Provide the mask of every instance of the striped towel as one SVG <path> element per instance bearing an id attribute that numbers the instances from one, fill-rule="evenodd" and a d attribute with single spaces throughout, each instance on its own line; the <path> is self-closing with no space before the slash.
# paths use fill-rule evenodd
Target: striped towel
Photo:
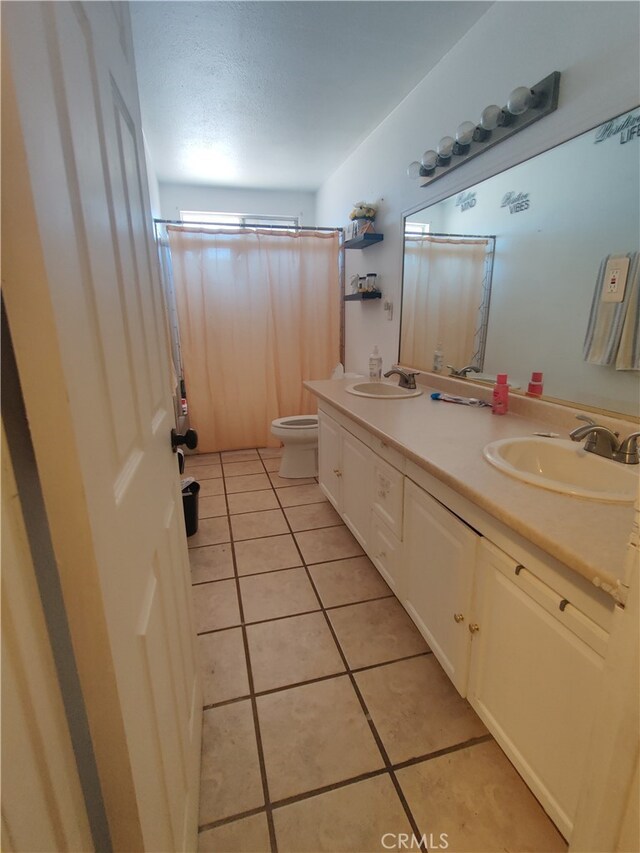
<path id="1" fill-rule="evenodd" d="M 630 263 L 623 301 L 619 303 L 611 302 L 603 302 L 601 298 L 606 267 L 611 255 L 606 256 L 602 261 L 597 277 L 583 349 L 583 357 L 588 363 L 605 366 L 614 366 L 618 370 L 640 370 L 640 252 L 628 253 Z"/>

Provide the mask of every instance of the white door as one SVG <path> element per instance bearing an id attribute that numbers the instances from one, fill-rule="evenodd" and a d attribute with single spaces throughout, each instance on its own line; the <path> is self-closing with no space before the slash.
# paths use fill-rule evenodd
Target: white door
<path id="1" fill-rule="evenodd" d="M 406 479 L 404 509 L 404 553 L 405 559 L 403 585 L 406 608 L 454 685 L 462 696 L 466 695 L 469 664 L 471 634 L 468 629 L 471 618 L 471 604 L 478 535 L 424 491 Z"/>
<path id="2" fill-rule="evenodd" d="M 166 324 L 153 247 L 128 8 L 126 3 L 59 3 L 12 3 L 3 8 L 3 105 L 3 291 L 47 510 L 114 848 L 155 851 L 188 850 L 196 846 L 201 704 L 190 611 L 188 562 L 176 461 L 169 442 L 173 418 Z"/>
<path id="3" fill-rule="evenodd" d="M 370 536 L 370 531 L 372 500 L 373 468 L 373 453 L 368 447 L 345 430 L 341 430 L 342 511 L 343 519 L 363 548 L 368 551 Z"/>
<path id="4" fill-rule="evenodd" d="M 337 422 L 320 410 L 318 414 L 319 430 L 319 451 L 318 466 L 320 487 L 338 512 L 342 513 L 341 463 L 340 436 L 341 428 Z"/>

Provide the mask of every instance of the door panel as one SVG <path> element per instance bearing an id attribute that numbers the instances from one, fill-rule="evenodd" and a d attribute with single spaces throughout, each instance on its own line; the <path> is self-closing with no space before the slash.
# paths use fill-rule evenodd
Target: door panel
<path id="1" fill-rule="evenodd" d="M 335 421 L 320 410 L 318 414 L 319 428 L 319 483 L 325 494 L 338 512 L 342 514 L 342 489 L 341 484 L 342 470 L 340 438 L 341 428 Z"/>
<path id="2" fill-rule="evenodd" d="M 100 686 L 92 669 L 103 667 L 105 696 L 113 676 L 121 728 L 95 747 L 115 844 L 137 850 L 136 831 L 141 833 L 146 850 L 175 850 L 195 847 L 201 707 L 189 597 L 189 573 L 177 464 L 168 439 L 173 420 L 165 319 L 153 248 L 128 16 L 125 4 L 12 4 L 5 17 L 11 79 L 16 89 L 19 129 L 28 171 L 24 186 L 15 186 L 13 195 L 33 202 L 32 214 L 23 218 L 32 251 L 38 250 L 41 269 L 26 276 L 29 248 L 16 241 L 4 291 L 54 542 L 58 547 L 65 598 L 83 682 L 94 739 L 108 729 L 100 703 Z M 136 806 L 125 817 L 116 805 L 118 784 L 126 789 L 127 772 L 131 774 Z M 55 455 L 61 452 L 68 463 L 61 477 Z M 107 645 L 98 641 L 101 618 L 106 628 Z M 67 424 L 64 430 L 51 431 L 52 423 Z"/>
<path id="3" fill-rule="evenodd" d="M 343 519 L 363 548 L 367 550 L 370 538 L 373 471 L 373 454 L 369 448 L 345 430 L 341 429 L 342 511 Z"/>

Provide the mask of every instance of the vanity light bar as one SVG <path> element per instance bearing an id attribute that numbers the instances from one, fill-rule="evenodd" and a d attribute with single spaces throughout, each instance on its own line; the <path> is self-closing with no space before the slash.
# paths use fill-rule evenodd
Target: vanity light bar
<path id="1" fill-rule="evenodd" d="M 419 161 L 412 162 L 407 169 L 408 177 L 420 180 L 420 186 L 425 186 L 488 149 L 557 109 L 561 73 L 556 71 L 544 78 L 532 88 L 518 87 L 512 91 L 505 106 L 501 108 L 492 104 L 483 110 L 479 125 L 465 120 L 456 130 L 455 138 L 447 135 L 441 139 L 436 150 L 426 150 Z"/>

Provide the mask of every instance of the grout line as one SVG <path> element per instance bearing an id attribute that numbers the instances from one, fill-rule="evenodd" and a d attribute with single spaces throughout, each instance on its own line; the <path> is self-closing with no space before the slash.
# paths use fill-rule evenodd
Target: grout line
<path id="1" fill-rule="evenodd" d="M 224 826 L 242 819 L 257 815 L 265 812 L 265 806 L 236 814 L 230 817 L 226 817 L 209 823 L 198 826 L 198 834 L 208 830 Z"/>
<path id="2" fill-rule="evenodd" d="M 359 775 L 308 791 L 279 800 L 272 804 L 273 808 L 280 808 L 309 799 L 313 797 L 327 793 L 376 777 L 385 775 L 387 771 L 385 767 L 359 774 Z"/>
<path id="3" fill-rule="evenodd" d="M 269 788 L 256 699 L 246 626 L 244 618 L 244 610 L 233 535 L 229 517 L 229 525 L 231 540 L 231 545 L 239 612 L 241 621 L 242 635 L 251 706 L 252 710 L 260 773 L 270 841 L 271 853 L 278 853 L 277 842 L 270 799 Z M 225 483 L 225 496 L 226 494 L 226 481 Z"/>
<path id="4" fill-rule="evenodd" d="M 393 765 L 394 771 L 403 769 L 452 753 L 471 747 L 494 740 L 492 734 L 488 734 L 469 739 L 466 741 L 428 753 L 398 762 Z"/>

